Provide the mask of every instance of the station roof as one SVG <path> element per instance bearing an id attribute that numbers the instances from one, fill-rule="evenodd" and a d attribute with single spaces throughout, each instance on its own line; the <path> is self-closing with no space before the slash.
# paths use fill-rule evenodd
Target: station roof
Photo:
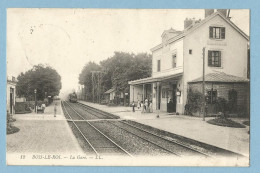
<path id="1" fill-rule="evenodd" d="M 228 83 L 238 83 L 249 82 L 249 79 L 244 78 L 231 75 L 227 74 L 223 72 L 217 72 L 215 73 L 210 73 L 205 75 L 205 82 L 211 82 Z M 188 83 L 193 83 L 202 82 L 203 80 L 203 78 L 201 77 L 198 78 L 193 80 Z"/>
<path id="2" fill-rule="evenodd" d="M 184 31 L 179 32 L 179 34 L 173 37 L 168 40 L 168 44 L 169 44 L 178 40 L 184 37 L 189 34 L 193 31 L 197 29 L 213 18 L 218 15 L 232 27 L 236 30 L 248 41 L 249 41 L 249 36 L 246 34 L 239 28 L 230 20 L 224 16 L 224 15 L 219 12 L 215 12 L 199 22 L 194 24 L 194 25 L 189 26 L 188 28 L 183 30 Z M 152 52 L 163 47 L 163 45 L 162 43 L 150 49 Z"/>
<path id="3" fill-rule="evenodd" d="M 180 73 L 175 74 L 159 77 L 150 77 L 137 80 L 127 82 L 129 83 L 127 84 L 134 85 L 147 84 L 149 83 L 158 82 L 169 79 L 177 77 L 182 76 L 183 73 L 182 72 Z"/>
<path id="4" fill-rule="evenodd" d="M 115 91 L 115 88 L 112 88 L 108 90 L 103 94 L 109 94 Z"/>

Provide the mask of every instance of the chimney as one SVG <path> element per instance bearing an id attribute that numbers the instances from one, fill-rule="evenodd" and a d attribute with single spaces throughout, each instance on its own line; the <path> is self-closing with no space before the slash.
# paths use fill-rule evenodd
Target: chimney
<path id="1" fill-rule="evenodd" d="M 193 24 L 193 20 L 191 19 L 186 18 L 184 21 L 184 29 L 185 29 L 191 25 Z"/>
<path id="2" fill-rule="evenodd" d="M 214 9 L 205 9 L 205 18 L 209 16 L 214 13 Z"/>
<path id="3" fill-rule="evenodd" d="M 192 25 L 193 26 L 201 21 L 201 19 L 197 20 L 194 18 L 191 19 L 191 18 L 188 19 L 187 17 L 184 21 L 184 29 L 185 29 Z"/>
<path id="4" fill-rule="evenodd" d="M 217 9 L 217 11 L 226 17 L 227 17 L 227 9 Z"/>

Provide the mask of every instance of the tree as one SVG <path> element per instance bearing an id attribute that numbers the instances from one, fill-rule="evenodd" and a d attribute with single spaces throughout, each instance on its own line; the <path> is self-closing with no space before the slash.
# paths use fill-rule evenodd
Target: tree
<path id="1" fill-rule="evenodd" d="M 135 55 L 131 54 L 122 52 L 115 52 L 115 54 L 113 57 L 115 62 L 113 65 L 113 72 L 111 78 L 112 84 L 115 89 L 116 87 L 116 91 L 120 92 L 124 92 L 127 91 L 128 85 L 128 80 L 129 82 L 127 71 L 128 73 L 128 69 L 131 68 L 131 67 L 133 63 L 133 56 Z"/>
<path id="2" fill-rule="evenodd" d="M 92 62 L 88 63 L 83 69 L 79 77 L 79 83 L 84 84 L 87 92 L 85 93 L 90 93 L 90 98 L 92 98 L 92 84 L 91 75 L 90 71 L 98 70 L 102 72 L 102 81 L 101 88 L 103 93 L 109 89 L 115 88 L 117 93 L 124 93 L 129 92 L 129 88 L 128 81 L 134 80 L 151 76 L 152 66 L 152 56 L 145 53 L 141 53 L 136 55 L 132 53 L 133 54 L 122 52 L 114 52 L 113 56 L 105 60 L 100 62 L 100 66 Z"/>
<path id="3" fill-rule="evenodd" d="M 127 71 L 128 80 L 130 81 L 138 79 L 150 77 L 152 72 L 152 56 L 149 54 L 144 53 L 140 53 L 133 57 L 133 62 L 130 67 Z"/>
<path id="4" fill-rule="evenodd" d="M 124 93 L 129 93 L 130 88 L 128 82 L 132 80 L 149 77 L 151 76 L 152 66 L 152 56 L 145 53 L 141 53 L 137 54 L 138 55 L 122 52 L 115 52 L 113 57 L 109 58 L 106 60 L 101 62 L 102 69 L 104 69 L 105 73 L 103 81 L 104 88 L 109 89 L 113 87 L 119 93 L 123 92 Z"/>
<path id="5" fill-rule="evenodd" d="M 128 82 L 129 81 L 152 76 L 151 75 L 152 63 L 152 56 L 145 53 L 141 53 L 136 55 L 122 52 L 115 52 L 114 56 L 105 60 L 100 63 L 102 68 L 105 72 L 103 83 L 104 84 L 106 89 L 110 89 L 112 87 L 116 88 L 119 92 L 120 91 L 128 90 L 129 87 Z"/>
<path id="6" fill-rule="evenodd" d="M 92 88 L 92 73 L 90 72 L 95 71 L 100 71 L 101 69 L 101 67 L 97 64 L 94 62 L 90 62 L 84 66 L 80 74 L 79 75 L 79 83 L 83 85 L 84 85 L 85 90 L 85 94 L 86 94 L 84 99 L 90 101 L 93 99 Z"/>
<path id="7" fill-rule="evenodd" d="M 32 69 L 24 73 L 21 73 L 17 78 L 18 82 L 17 83 L 17 95 L 23 97 L 24 97 L 28 100 L 33 100 L 35 94 L 34 93 L 35 88 L 37 91 L 37 99 L 40 100 L 44 100 L 46 91 L 48 96 L 52 96 L 59 95 L 60 90 L 62 86 L 61 83 L 61 77 L 57 72 L 56 70 L 49 66 L 45 66 L 41 64 L 37 65 L 35 65 Z"/>

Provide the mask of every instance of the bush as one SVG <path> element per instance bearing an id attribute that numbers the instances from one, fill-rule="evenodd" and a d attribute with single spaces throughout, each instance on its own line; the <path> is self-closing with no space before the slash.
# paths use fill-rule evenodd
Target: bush
<path id="1" fill-rule="evenodd" d="M 247 110 L 246 106 L 239 106 L 237 109 L 238 117 L 249 117 L 249 115 L 247 115 Z"/>
<path id="2" fill-rule="evenodd" d="M 200 111 L 203 103 L 203 94 L 197 91 L 194 91 L 190 89 L 188 92 L 187 99 L 187 104 L 185 106 L 185 114 L 190 115 L 192 115 L 197 112 Z"/>
<path id="3" fill-rule="evenodd" d="M 244 121 L 243 124 L 247 126 L 250 126 L 250 121 Z"/>
<path id="4" fill-rule="evenodd" d="M 223 118 L 221 119 L 226 118 L 224 119 L 228 118 L 227 114 L 222 113 L 224 112 L 220 112 L 217 114 L 217 118 Z"/>
<path id="5" fill-rule="evenodd" d="M 245 128 L 245 126 L 241 124 L 231 120 L 232 119 L 222 118 L 216 118 L 214 119 L 213 119 L 206 121 L 210 124 L 221 126 L 229 127 L 240 128 Z"/>
<path id="6" fill-rule="evenodd" d="M 12 115 L 7 112 L 7 118 L 6 116 L 7 120 L 7 124 L 9 124 L 15 121 L 15 120 Z"/>
<path id="7" fill-rule="evenodd" d="M 225 114 L 226 114 L 226 113 L 229 109 L 228 104 L 226 100 L 226 99 L 219 97 L 218 97 L 215 104 L 216 104 L 216 106 L 217 112 L 221 112 Z"/>
<path id="8" fill-rule="evenodd" d="M 7 112 L 7 118 L 6 116 L 7 120 L 6 123 L 7 121 L 6 129 L 7 127 L 6 132 L 8 134 L 12 134 L 18 132 L 20 129 L 12 125 L 14 124 L 12 123 L 16 120 L 12 117 L 12 115 Z"/>
<path id="9" fill-rule="evenodd" d="M 16 102 L 15 107 L 15 111 L 17 114 L 22 113 L 30 113 L 31 111 L 28 103 L 26 102 Z"/>

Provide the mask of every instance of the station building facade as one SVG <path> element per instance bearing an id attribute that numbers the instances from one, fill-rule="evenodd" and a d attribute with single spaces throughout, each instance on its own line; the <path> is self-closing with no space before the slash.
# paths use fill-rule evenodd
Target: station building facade
<path id="1" fill-rule="evenodd" d="M 7 101 L 6 99 L 7 103 L 6 106 L 7 112 L 11 114 L 15 114 L 15 108 L 14 110 L 15 105 L 16 93 L 16 86 L 17 82 L 15 78 L 16 77 L 7 77 L 7 89 L 6 87 Z"/>
<path id="2" fill-rule="evenodd" d="M 189 88 L 202 89 L 203 59 L 203 48 L 205 48 L 205 73 L 206 89 L 205 94 L 211 91 L 215 93 L 217 97 L 223 96 L 228 99 L 228 94 L 229 90 L 234 90 L 238 88 L 237 98 L 240 104 L 246 104 L 249 98 L 240 92 L 245 93 L 248 89 L 249 80 L 247 78 L 247 61 L 249 37 L 225 16 L 225 11 L 220 11 L 209 13 L 206 11 L 204 20 L 186 19 L 184 22 L 184 31 L 177 31 L 172 28 L 163 32 L 162 36 L 162 43 L 152 48 L 151 50 L 153 58 L 152 61 L 152 77 L 141 79 L 133 81 L 129 81 L 130 89 L 130 102 L 144 101 L 146 99 L 152 102 L 153 110 L 167 111 L 167 105 L 171 99 L 173 105 L 172 112 L 184 113 L 187 100 L 187 96 Z"/>

